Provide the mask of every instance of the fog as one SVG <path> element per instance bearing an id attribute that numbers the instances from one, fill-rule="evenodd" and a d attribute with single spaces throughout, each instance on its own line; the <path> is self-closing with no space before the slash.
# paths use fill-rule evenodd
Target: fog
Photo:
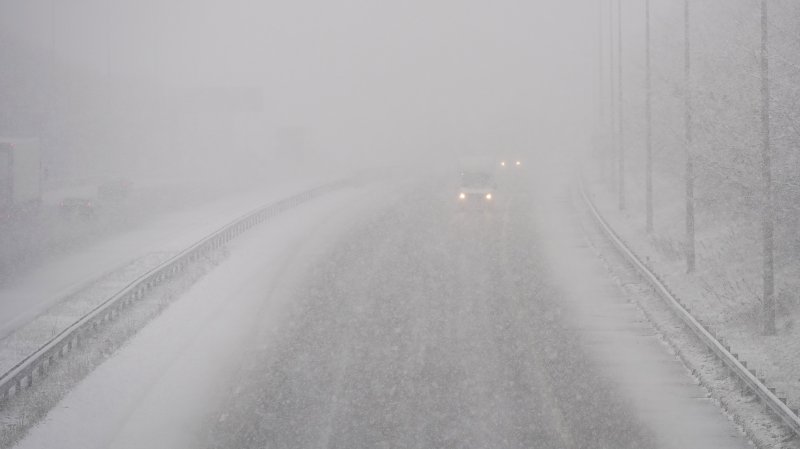
<path id="1" fill-rule="evenodd" d="M 0 135 L 42 135 L 54 175 L 66 164 L 75 172 L 93 173 L 123 169 L 113 162 L 122 160 L 140 176 L 156 170 L 160 176 L 188 176 L 223 169 L 239 177 L 244 169 L 247 174 L 285 159 L 348 166 L 377 166 L 447 160 L 460 153 L 530 152 L 586 143 L 590 113 L 594 7 L 587 1 L 523 2 L 443 1 L 439 2 L 303 1 L 282 2 L 232 1 L 87 1 L 62 2 L 3 0 L 0 6 L 4 75 L 0 91 L 21 106 L 3 113 L 21 118 L 0 121 Z M 285 145 L 283 134 L 301 134 L 301 145 Z"/>
<path id="2" fill-rule="evenodd" d="M 800 8 L 790 0 L 424 0 L 228 0 L 0 0 L 0 448 L 515 448 L 742 449 L 753 446 L 800 449 L 800 381 L 800 238 L 799 130 L 800 41 L 796 32 Z"/>

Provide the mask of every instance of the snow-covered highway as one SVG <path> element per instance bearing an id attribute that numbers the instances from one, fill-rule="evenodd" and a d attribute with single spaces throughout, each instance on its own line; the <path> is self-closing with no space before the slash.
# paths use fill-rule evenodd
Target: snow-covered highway
<path id="1" fill-rule="evenodd" d="M 70 393 L 18 447 L 22 448 L 181 447 L 323 447 L 356 448 L 360 447 L 725 448 L 748 447 L 735 427 L 707 397 L 600 266 L 571 220 L 555 220 L 553 214 L 564 214 L 558 195 L 545 195 L 525 184 L 508 179 L 494 211 L 458 211 L 447 183 L 428 180 L 411 187 L 351 189 L 314 200 L 234 241 L 229 258 Z"/>
<path id="2" fill-rule="evenodd" d="M 800 91 L 800 1 L 762 0 L 376 1 L 184 1 L 0 0 L 0 449 L 277 448 L 800 449 Z"/>

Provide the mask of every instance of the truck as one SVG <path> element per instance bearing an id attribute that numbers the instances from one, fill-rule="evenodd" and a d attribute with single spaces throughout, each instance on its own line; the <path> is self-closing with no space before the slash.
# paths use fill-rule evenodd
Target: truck
<path id="1" fill-rule="evenodd" d="M 0 137 L 0 214 L 6 218 L 35 212 L 40 206 L 42 195 L 41 157 L 39 140 L 35 138 L 8 138 Z"/>

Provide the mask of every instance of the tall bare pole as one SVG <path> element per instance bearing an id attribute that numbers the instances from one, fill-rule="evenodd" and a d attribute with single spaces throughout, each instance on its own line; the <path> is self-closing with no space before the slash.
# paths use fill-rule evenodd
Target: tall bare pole
<path id="1" fill-rule="evenodd" d="M 50 75 L 51 89 L 54 82 L 55 82 L 56 74 L 55 76 L 56 66 L 56 9 L 55 0 L 51 0 L 50 3 L 50 71 L 49 77 Z"/>
<path id="2" fill-rule="evenodd" d="M 692 111 L 691 72 L 690 18 L 690 11 L 689 0 L 684 0 L 685 30 L 685 77 L 684 88 L 685 110 L 685 144 L 686 160 L 685 173 L 686 217 L 686 258 L 687 274 L 695 271 L 696 260 L 695 247 L 695 222 L 694 199 L 694 175 L 693 158 Z"/>
<path id="3" fill-rule="evenodd" d="M 609 77 L 609 110 L 610 138 L 609 159 L 611 170 L 611 181 L 613 186 L 615 179 L 614 160 L 613 155 L 617 148 L 617 144 L 616 105 L 616 89 L 614 73 L 614 23 L 613 0 L 608 0 L 608 35 L 609 67 L 608 71 Z"/>
<path id="4" fill-rule="evenodd" d="M 646 70 L 645 89 L 646 93 L 645 106 L 646 136 L 646 146 L 645 182 L 646 222 L 646 229 L 648 233 L 653 231 L 653 194 L 652 171 L 653 167 L 652 158 L 652 85 L 651 62 L 650 8 L 650 0 L 645 0 L 645 62 Z"/>
<path id="5" fill-rule="evenodd" d="M 774 234 L 771 161 L 770 124 L 770 97 L 769 74 L 768 27 L 768 17 L 767 0 L 761 0 L 761 80 L 762 164 L 762 176 L 764 193 L 763 216 L 763 309 L 764 317 L 763 330 L 765 335 L 774 335 L 776 331 L 775 319 L 776 311 L 776 303 L 774 295 Z"/>
<path id="6" fill-rule="evenodd" d="M 597 7 L 596 40 L 596 68 L 595 91 L 596 113 L 594 131 L 594 157 L 599 158 L 598 160 L 602 160 L 603 134 L 604 110 L 603 77 L 603 25 L 602 27 L 603 15 L 602 0 L 596 2 Z"/>
<path id="7" fill-rule="evenodd" d="M 622 0 L 618 0 L 617 3 L 618 53 L 617 61 L 618 65 L 618 111 L 619 115 L 618 120 L 618 176 L 619 210 L 625 210 L 625 168 L 624 125 L 623 116 L 624 111 L 623 102 L 623 65 L 622 30 Z"/>
<path id="8" fill-rule="evenodd" d="M 55 124 L 57 88 L 57 35 L 56 0 L 51 0 L 49 6 L 49 26 L 50 30 L 49 55 L 49 66 L 46 93 L 47 99 L 42 121 L 39 130 L 41 140 L 46 151 L 54 147 L 56 125 Z"/>
<path id="9" fill-rule="evenodd" d="M 111 43 L 112 39 L 113 19 L 112 21 L 113 5 L 109 2 L 107 2 L 105 12 L 104 10 L 106 23 L 104 31 L 105 35 L 105 58 L 106 80 L 110 82 L 112 69 L 112 45 Z"/>

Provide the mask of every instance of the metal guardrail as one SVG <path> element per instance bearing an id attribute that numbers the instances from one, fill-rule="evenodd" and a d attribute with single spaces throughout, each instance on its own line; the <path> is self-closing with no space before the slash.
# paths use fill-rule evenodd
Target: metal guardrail
<path id="1" fill-rule="evenodd" d="M 731 353 L 730 348 L 721 343 L 700 321 L 693 317 L 687 308 L 669 289 L 659 277 L 629 248 L 604 219 L 587 193 L 582 177 L 579 182 L 581 196 L 595 220 L 605 235 L 620 253 L 654 289 L 670 307 L 682 320 L 700 339 L 731 371 L 747 388 L 759 397 L 762 402 L 799 436 L 800 434 L 800 421 L 797 411 L 790 409 L 787 404 L 776 395 L 774 390 L 766 386 L 763 380 L 757 377 L 755 371 L 747 368 L 746 362 L 738 360 L 738 355 Z"/>
<path id="2" fill-rule="evenodd" d="M 76 347 L 85 336 L 102 324 L 116 317 L 125 307 L 142 298 L 155 286 L 181 272 L 191 263 L 210 251 L 220 248 L 238 235 L 286 210 L 297 206 L 325 193 L 340 189 L 354 183 L 354 179 L 346 179 L 325 184 L 278 201 L 263 206 L 234 220 L 133 281 L 125 287 L 53 337 L 6 372 L 0 376 L 0 404 L 33 384 L 36 379 L 41 377 L 56 360 L 63 357 Z"/>

